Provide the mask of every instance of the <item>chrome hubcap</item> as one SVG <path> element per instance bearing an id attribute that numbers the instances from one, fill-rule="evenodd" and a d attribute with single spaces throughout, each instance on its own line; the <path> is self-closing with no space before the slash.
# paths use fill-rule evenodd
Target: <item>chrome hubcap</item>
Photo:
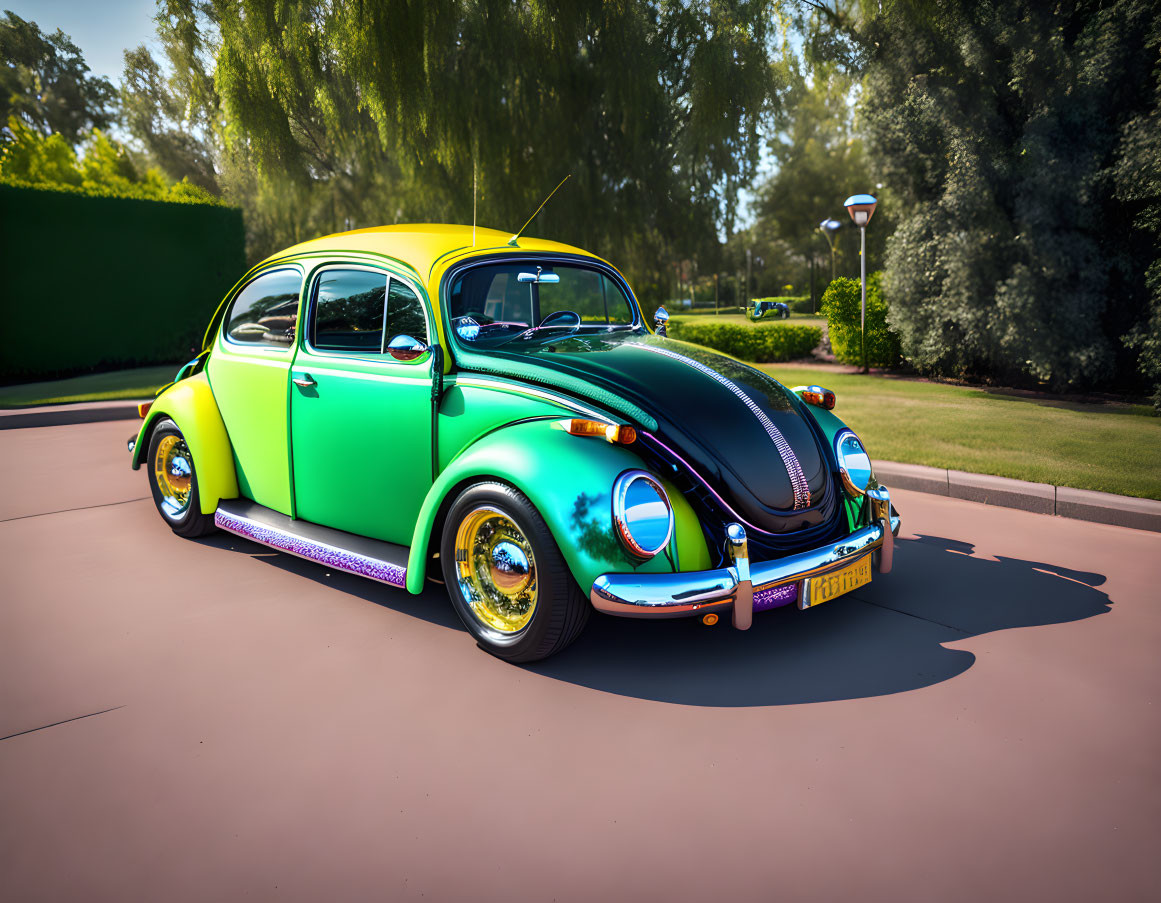
<path id="1" fill-rule="evenodd" d="M 475 617 L 484 626 L 507 635 L 515 634 L 526 628 L 534 614 L 537 598 L 537 581 L 535 560 L 530 544 L 514 522 L 495 508 L 484 506 L 471 511 L 460 524 L 455 538 L 455 553 L 457 580 L 463 597 Z"/>
<path id="2" fill-rule="evenodd" d="M 154 478 L 160 492 L 162 509 L 169 517 L 178 517 L 185 512 L 190 503 L 192 480 L 192 466 L 190 453 L 183 439 L 177 436 L 167 435 L 159 443 L 153 463 Z"/>

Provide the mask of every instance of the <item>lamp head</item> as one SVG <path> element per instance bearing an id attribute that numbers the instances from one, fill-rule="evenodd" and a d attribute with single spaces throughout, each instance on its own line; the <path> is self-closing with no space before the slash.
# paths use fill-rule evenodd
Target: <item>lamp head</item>
<path id="1" fill-rule="evenodd" d="M 877 206 L 877 200 L 869 194 L 861 194 L 849 197 L 844 203 L 854 222 L 858 227 L 865 227 L 869 222 Z"/>

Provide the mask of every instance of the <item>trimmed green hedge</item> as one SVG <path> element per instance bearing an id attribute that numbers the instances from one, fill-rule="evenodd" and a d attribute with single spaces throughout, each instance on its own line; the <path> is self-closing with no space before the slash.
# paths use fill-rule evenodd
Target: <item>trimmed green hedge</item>
<path id="1" fill-rule="evenodd" d="M 808 357 L 821 341 L 821 329 L 813 326 L 793 324 L 766 324 L 751 326 L 729 323 L 671 321 L 667 330 L 670 337 L 724 352 L 744 360 L 763 363 L 793 360 Z"/>
<path id="2" fill-rule="evenodd" d="M 94 370 L 181 362 L 193 356 L 217 304 L 246 268 L 242 211 L 222 206 L 109 197 L 0 184 L 0 237 L 4 282 L 0 339 L 0 377 L 5 383 L 66 376 Z"/>

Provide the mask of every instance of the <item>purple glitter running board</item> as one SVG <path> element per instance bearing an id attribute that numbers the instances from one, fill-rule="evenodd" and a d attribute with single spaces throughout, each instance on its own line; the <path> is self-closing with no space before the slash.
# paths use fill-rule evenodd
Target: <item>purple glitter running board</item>
<path id="1" fill-rule="evenodd" d="M 215 523 L 219 528 L 275 549 L 343 571 L 372 579 L 399 588 L 405 588 L 406 569 L 398 565 L 307 538 L 249 518 L 225 511 L 220 508 L 215 513 Z"/>
<path id="2" fill-rule="evenodd" d="M 798 598 L 798 586 L 796 583 L 753 591 L 753 610 L 762 611 L 782 606 L 796 602 Z"/>

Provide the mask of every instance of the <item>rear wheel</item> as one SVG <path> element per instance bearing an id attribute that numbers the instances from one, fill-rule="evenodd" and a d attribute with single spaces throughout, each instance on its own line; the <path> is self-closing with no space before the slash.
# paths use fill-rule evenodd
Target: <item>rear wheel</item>
<path id="1" fill-rule="evenodd" d="M 545 522 L 530 501 L 515 489 L 501 483 L 480 483 L 465 490 L 453 503 L 444 525 L 440 558 L 448 591 L 456 612 L 482 648 L 500 658 L 516 663 L 535 661 L 550 656 L 572 643 L 585 626 L 591 607 L 574 580 Z"/>
<path id="2" fill-rule="evenodd" d="M 215 530 L 214 517 L 200 512 L 200 500 L 194 461 L 183 435 L 172 420 L 166 419 L 160 422 L 153 431 L 150 439 L 148 457 L 150 486 L 155 504 L 162 517 L 176 534 L 192 539 L 207 534 Z"/>

